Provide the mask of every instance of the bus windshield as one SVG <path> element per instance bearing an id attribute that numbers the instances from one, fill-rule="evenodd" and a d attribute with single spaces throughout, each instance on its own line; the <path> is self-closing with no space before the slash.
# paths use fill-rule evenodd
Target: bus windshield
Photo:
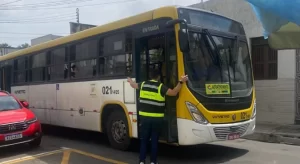
<path id="1" fill-rule="evenodd" d="M 209 97 L 240 97 L 247 96 L 251 93 L 252 87 L 252 81 L 251 64 L 250 55 L 248 51 L 247 43 L 242 41 L 237 41 L 237 39 L 231 39 L 223 37 L 216 36 L 212 36 L 211 40 L 207 34 L 203 33 L 190 32 L 190 52 L 185 54 L 185 68 L 186 72 L 189 76 L 189 81 L 188 85 L 195 91 L 200 94 Z M 217 87 L 222 87 L 222 85 L 228 86 L 228 92 L 226 93 L 217 92 L 218 90 L 208 93 L 207 90 L 211 87 L 217 84 Z"/>

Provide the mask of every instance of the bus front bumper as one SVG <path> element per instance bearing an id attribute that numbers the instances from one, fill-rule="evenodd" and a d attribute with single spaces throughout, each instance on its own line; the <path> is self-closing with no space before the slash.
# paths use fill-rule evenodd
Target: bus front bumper
<path id="1" fill-rule="evenodd" d="M 177 119 L 178 129 L 178 133 L 179 145 L 190 145 L 206 143 L 217 141 L 220 141 L 236 139 L 240 137 L 241 137 L 254 133 L 256 120 L 255 118 L 247 121 L 237 123 L 225 124 L 209 124 L 205 125 L 199 124 L 191 120 L 183 119 L 179 118 Z"/>

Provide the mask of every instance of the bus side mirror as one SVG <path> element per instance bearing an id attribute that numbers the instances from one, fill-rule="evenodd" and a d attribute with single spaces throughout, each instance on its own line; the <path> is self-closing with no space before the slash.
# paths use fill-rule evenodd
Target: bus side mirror
<path id="1" fill-rule="evenodd" d="M 189 44 L 189 40 L 188 33 L 187 34 L 185 29 L 180 29 L 178 32 L 179 40 L 180 50 L 183 52 L 189 52 L 190 48 Z"/>
<path id="2" fill-rule="evenodd" d="M 189 39 L 188 28 L 187 21 L 184 19 L 174 19 L 176 20 L 171 20 L 167 22 L 166 23 L 166 27 L 168 28 L 173 27 L 174 29 L 174 25 L 179 23 L 184 25 L 184 28 L 181 28 L 178 32 L 179 40 L 180 50 L 183 52 L 189 52 L 190 49 L 189 44 Z"/>

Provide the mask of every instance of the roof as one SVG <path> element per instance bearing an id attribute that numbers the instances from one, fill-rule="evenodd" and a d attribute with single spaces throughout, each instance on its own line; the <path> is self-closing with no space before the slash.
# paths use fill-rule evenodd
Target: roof
<path id="1" fill-rule="evenodd" d="M 175 19 L 178 17 L 177 14 L 177 7 L 175 6 L 165 6 L 167 7 L 163 7 L 146 12 L 133 16 L 113 22 L 103 25 L 95 27 L 76 33 L 63 37 L 53 40 L 36 45 L 33 46 L 28 48 L 13 52 L 6 55 L 0 57 L 0 61 L 8 60 L 14 58 L 27 54 L 29 54 L 40 51 L 41 50 L 50 48 L 64 44 L 66 44 L 74 41 L 79 40 L 93 36 L 103 32 L 110 31 L 129 26 L 139 23 L 162 17 L 169 17 Z"/>

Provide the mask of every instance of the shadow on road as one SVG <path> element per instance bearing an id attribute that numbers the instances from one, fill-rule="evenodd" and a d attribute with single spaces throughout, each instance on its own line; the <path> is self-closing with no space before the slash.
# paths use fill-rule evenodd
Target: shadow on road
<path id="1" fill-rule="evenodd" d="M 161 163 L 185 163 L 194 164 L 192 163 L 211 164 L 222 163 L 227 162 L 233 159 L 238 158 L 248 153 L 248 150 L 229 147 L 219 145 L 207 144 L 192 146 L 183 146 L 179 147 L 165 144 L 159 144 L 159 158 Z M 87 151 L 94 150 L 98 150 L 106 157 L 110 158 L 121 157 L 118 159 L 128 163 L 137 163 L 138 156 L 139 150 L 139 141 L 134 139 L 130 150 L 126 152 L 121 151 L 112 149 L 109 144 L 108 140 L 105 135 L 101 134 L 101 133 L 60 127 L 56 127 L 43 125 L 44 135 L 47 135 L 47 138 L 52 137 L 57 138 L 61 138 L 61 141 L 63 142 L 64 140 L 73 141 L 82 145 L 86 145 L 88 149 Z M 57 143 L 60 141 L 55 140 L 56 143 L 46 143 L 42 144 L 48 146 L 42 146 L 36 149 L 33 149 L 28 146 L 20 145 L 12 147 L 4 148 L 0 148 L 0 159 L 9 158 L 13 156 L 17 156 L 21 154 L 28 155 L 34 155 L 41 152 L 47 152 L 60 149 L 60 146 L 69 146 L 65 143 Z M 49 142 L 48 139 L 43 142 Z M 150 151 L 150 145 L 149 147 L 149 153 Z"/>
<path id="2" fill-rule="evenodd" d="M 23 156 L 30 156 L 38 154 L 42 152 L 48 152 L 55 151 L 61 149 L 58 147 L 52 146 L 46 147 L 40 146 L 42 147 L 33 148 L 31 147 L 27 144 L 21 144 L 19 145 L 18 145 L 7 147 L 0 148 L 0 163 L 4 161 L 2 161 L 3 159 L 7 160 L 11 160 L 14 158 L 19 158 Z"/>
<path id="3" fill-rule="evenodd" d="M 191 163 L 199 163 L 201 160 L 201 163 L 223 163 L 242 156 L 249 152 L 248 150 L 235 148 L 233 147 L 228 147 L 219 145 L 205 144 L 193 146 L 180 146 L 180 147 L 164 144 L 159 144 L 159 156 L 164 159 L 171 163 L 176 163 L 180 161 L 184 162 L 183 161 Z M 44 126 L 45 134 L 52 136 L 61 137 L 66 139 L 87 142 L 100 145 L 112 149 L 109 144 L 109 142 L 105 135 L 100 133 L 81 130 L 65 128 L 60 128 L 49 126 Z M 138 158 L 139 148 L 139 141 L 136 139 L 134 139 L 131 148 L 128 152 L 134 153 Z M 150 144 L 149 146 L 149 153 L 150 151 Z"/>

